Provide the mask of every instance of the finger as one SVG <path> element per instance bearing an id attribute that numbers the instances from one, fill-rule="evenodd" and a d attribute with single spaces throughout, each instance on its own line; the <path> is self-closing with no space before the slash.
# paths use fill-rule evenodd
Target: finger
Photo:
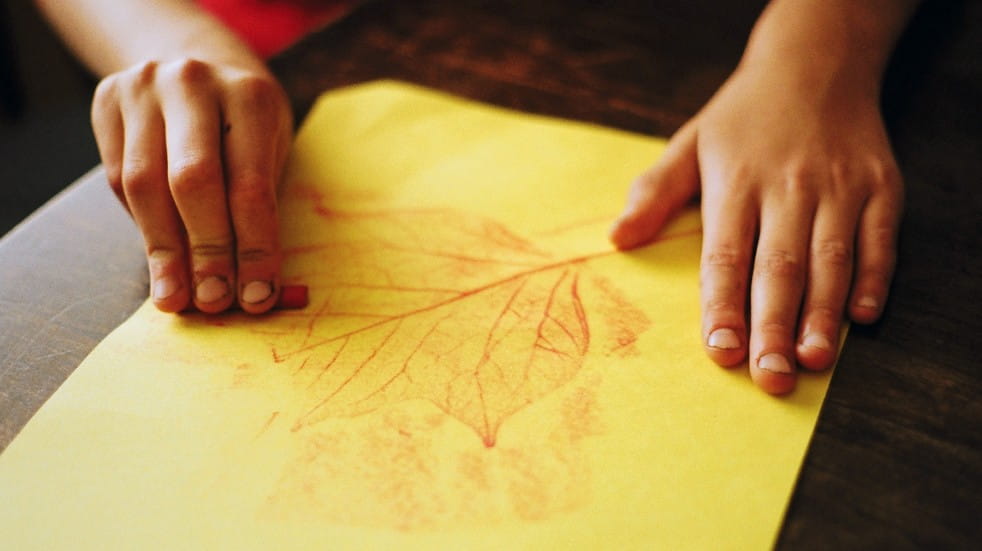
<path id="1" fill-rule="evenodd" d="M 118 80 L 114 77 L 110 77 L 103 80 L 97 87 L 94 95 L 91 112 L 91 121 L 98 149 L 110 188 L 128 211 L 130 210 L 123 191 L 122 180 L 122 174 L 124 143 L 124 136 L 122 116 L 119 101 Z"/>
<path id="2" fill-rule="evenodd" d="M 703 240 L 700 268 L 700 278 L 703 342 L 707 353 L 713 361 L 722 366 L 733 366 L 743 362 L 747 353 L 746 302 L 753 246 L 758 221 L 754 198 L 750 194 L 751 187 L 740 177 L 707 166 L 703 173 L 705 181 L 702 204 Z"/>
<path id="3" fill-rule="evenodd" d="M 185 258 L 184 232 L 168 188 L 164 134 L 164 124 L 157 104 L 150 96 L 133 91 L 122 98 L 123 122 L 125 137 L 121 180 L 125 199 L 144 238 L 151 280 L 151 294 L 156 306 L 163 311 L 176 312 L 188 307 L 190 295 L 188 268 Z"/>
<path id="4" fill-rule="evenodd" d="M 162 109 L 165 121 L 168 158 L 168 178 L 171 192 L 187 234 L 191 278 L 194 291 L 193 298 L 196 308 L 207 313 L 219 312 L 229 307 L 234 302 L 234 240 L 229 219 L 222 165 L 219 106 L 212 89 L 210 68 L 201 62 L 184 61 L 166 67 L 162 72 Z"/>
<path id="5" fill-rule="evenodd" d="M 699 188 L 699 175 L 696 148 L 696 126 L 690 122 L 677 132 L 670 141 L 659 161 L 634 181 L 624 210 L 610 231 L 610 239 L 617 248 L 623 250 L 639 246 L 652 240 L 662 228 L 670 217 L 685 205 Z"/>
<path id="6" fill-rule="evenodd" d="M 839 337 L 847 297 L 852 276 L 855 236 L 860 200 L 827 202 L 818 207 L 809 253 L 808 277 L 800 321 L 796 353 L 799 364 L 810 369 L 825 369 L 831 366 L 837 354 Z"/>
<path id="7" fill-rule="evenodd" d="M 886 301 L 896 262 L 897 237 L 902 210 L 903 200 L 899 174 L 894 170 L 889 178 L 894 179 L 879 192 L 870 198 L 859 220 L 857 235 L 856 273 L 849 301 L 850 305 L 850 318 L 859 323 L 872 323 L 880 317 Z"/>
<path id="8" fill-rule="evenodd" d="M 795 358 L 795 339 L 806 275 L 808 246 L 814 218 L 814 201 L 792 190 L 762 200 L 761 229 L 755 256 L 751 288 L 751 333 L 749 349 L 751 377 L 758 386 L 772 394 L 783 394 L 794 389 L 796 375 Z M 803 186 L 793 185 L 788 187 L 796 189 Z"/>
<path id="9" fill-rule="evenodd" d="M 244 311 L 252 313 L 264 312 L 274 306 L 278 295 L 281 260 L 276 199 L 276 186 L 281 173 L 289 138 L 279 91 L 275 84 L 266 80 L 249 78 L 240 82 L 227 94 L 224 146 L 228 175 L 230 213 L 237 240 L 238 292 L 239 303 Z"/>

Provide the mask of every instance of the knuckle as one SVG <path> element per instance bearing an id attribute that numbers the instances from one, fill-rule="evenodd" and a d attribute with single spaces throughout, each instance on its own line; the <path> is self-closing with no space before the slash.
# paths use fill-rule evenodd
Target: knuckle
<path id="1" fill-rule="evenodd" d="M 106 177 L 109 187 L 118 195 L 122 194 L 124 189 L 123 184 L 122 172 L 121 167 L 117 164 L 112 164 L 104 163 Z"/>
<path id="2" fill-rule="evenodd" d="M 140 161 L 130 160 L 121 171 L 121 186 L 127 196 L 135 196 L 133 197 L 145 196 L 152 193 L 159 184 L 149 163 Z"/>
<path id="3" fill-rule="evenodd" d="M 745 183 L 753 180 L 755 172 L 754 164 L 744 159 L 734 159 L 728 166 L 726 171 L 727 181 Z"/>
<path id="4" fill-rule="evenodd" d="M 735 273 L 739 271 L 741 266 L 745 263 L 745 253 L 739 248 L 734 246 L 724 245 L 708 251 L 704 254 L 703 261 L 703 265 L 707 268 L 718 271 Z"/>
<path id="5" fill-rule="evenodd" d="M 803 162 L 793 162 L 785 170 L 783 190 L 790 195 L 799 195 L 810 192 L 818 179 L 816 174 L 817 170 L 811 163 Z"/>
<path id="6" fill-rule="evenodd" d="M 902 186 L 902 175 L 895 161 L 890 159 L 875 158 L 869 162 L 872 180 L 878 188 L 899 190 Z"/>
<path id="7" fill-rule="evenodd" d="M 853 257 L 853 249 L 849 244 L 840 239 L 827 239 L 817 243 L 814 248 L 814 256 L 817 262 L 827 267 L 840 268 L 846 268 L 851 265 Z"/>
<path id="8" fill-rule="evenodd" d="M 238 206 L 245 208 L 256 205 L 270 204 L 275 201 L 275 193 L 271 179 L 255 171 L 250 171 L 236 175 L 230 183 L 230 200 Z"/>
<path id="9" fill-rule="evenodd" d="M 96 87 L 93 96 L 93 110 L 96 111 L 107 108 L 114 103 L 115 99 L 118 95 L 119 83 L 119 74 L 113 74 L 101 80 Z"/>
<path id="10" fill-rule="evenodd" d="M 801 261 L 794 255 L 788 251 L 780 250 L 773 250 L 764 252 L 760 255 L 755 265 L 757 274 L 765 277 L 777 279 L 784 279 L 798 281 L 803 278 L 803 267 Z"/>
<path id="11" fill-rule="evenodd" d="M 743 160 L 732 160 L 725 168 L 721 178 L 718 181 L 725 189 L 729 194 L 738 193 L 744 193 L 751 187 L 751 183 L 755 180 L 755 170 L 751 164 Z"/>
<path id="12" fill-rule="evenodd" d="M 208 241 L 198 241 L 190 244 L 190 253 L 193 257 L 209 259 L 230 257 L 232 253 L 232 243 L 230 238 L 222 238 Z"/>
<path id="13" fill-rule="evenodd" d="M 185 196 L 192 195 L 205 186 L 212 185 L 221 180 L 221 164 L 219 160 L 206 157 L 185 157 L 174 164 L 171 168 L 168 177 L 173 193 L 178 196 Z"/>
<path id="14" fill-rule="evenodd" d="M 788 164 L 784 170 L 784 180 L 787 185 L 794 185 L 804 181 L 812 180 L 812 172 L 810 167 L 804 162 L 796 161 Z"/>
<path id="15" fill-rule="evenodd" d="M 828 168 L 830 180 L 835 189 L 842 189 L 847 187 L 850 179 L 851 170 L 847 163 L 842 161 L 841 159 L 834 159 L 828 163 Z"/>
<path id="16" fill-rule="evenodd" d="M 166 75 L 167 79 L 189 87 L 197 87 L 209 81 L 211 77 L 211 68 L 207 63 L 191 58 L 183 58 L 170 62 L 163 70 Z"/>
<path id="17" fill-rule="evenodd" d="M 271 260 L 275 260 L 277 256 L 275 252 L 267 248 L 251 247 L 238 250 L 238 258 L 241 263 L 263 263 Z"/>
<path id="18" fill-rule="evenodd" d="M 159 62 L 155 60 L 146 60 L 135 65 L 125 73 L 130 86 L 136 90 L 144 89 L 152 86 L 156 80 L 159 67 Z"/>
<path id="19" fill-rule="evenodd" d="M 255 75 L 247 75 L 236 78 L 233 84 L 245 105 L 251 108 L 266 110 L 274 107 L 279 100 L 280 96 L 280 90 L 278 85 L 268 78 Z"/>
<path id="20" fill-rule="evenodd" d="M 716 296 L 734 296 L 745 292 L 748 269 L 747 253 L 735 247 L 724 246 L 705 253 L 703 259 L 700 274 L 700 287 Z"/>

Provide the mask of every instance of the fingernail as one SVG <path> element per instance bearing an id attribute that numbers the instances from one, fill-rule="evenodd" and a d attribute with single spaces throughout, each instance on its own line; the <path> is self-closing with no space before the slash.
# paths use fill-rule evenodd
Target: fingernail
<path id="1" fill-rule="evenodd" d="M 878 303 L 876 299 L 870 296 L 862 296 L 857 302 L 857 306 L 869 309 L 874 310 L 878 308 Z"/>
<path id="2" fill-rule="evenodd" d="M 216 276 L 209 276 L 203 280 L 197 285 L 196 292 L 196 300 L 202 303 L 210 303 L 220 300 L 228 294 L 228 283 L 223 279 Z"/>
<path id="3" fill-rule="evenodd" d="M 793 373 L 793 369 L 787 359 L 782 355 L 775 353 L 769 353 L 759 358 L 757 364 L 758 368 L 774 373 L 783 374 L 789 374 Z"/>
<path id="4" fill-rule="evenodd" d="M 707 341 L 708 346 L 713 348 L 727 350 L 737 349 L 740 348 L 741 344 L 736 332 L 731 329 L 725 328 L 720 328 L 711 332 Z"/>
<path id="5" fill-rule="evenodd" d="M 165 276 L 160 278 L 154 283 L 153 292 L 153 296 L 154 300 L 163 300 L 173 295 L 179 288 L 179 284 L 176 278 L 172 276 Z"/>
<path id="6" fill-rule="evenodd" d="M 832 350 L 832 343 L 826 336 L 818 333 L 808 333 L 802 338 L 801 344 L 806 347 L 814 348 L 824 350 Z"/>
<path id="7" fill-rule="evenodd" d="M 619 231 L 621 224 L 621 219 L 616 219 L 610 226 L 607 233 L 608 237 L 613 240 L 618 236 Z"/>
<path id="8" fill-rule="evenodd" d="M 243 288 L 241 297 L 244 302 L 252 304 L 258 304 L 268 299 L 272 293 L 273 289 L 270 283 L 263 281 L 252 281 L 244 286 Z"/>
<path id="9" fill-rule="evenodd" d="M 616 242 L 623 241 L 624 223 L 626 219 L 626 215 L 622 215 L 612 223 L 608 231 L 608 238 Z"/>

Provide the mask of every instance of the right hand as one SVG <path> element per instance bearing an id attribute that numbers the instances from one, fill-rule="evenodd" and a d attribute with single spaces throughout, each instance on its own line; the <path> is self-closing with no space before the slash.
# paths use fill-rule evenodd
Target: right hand
<path id="1" fill-rule="evenodd" d="M 765 63 L 750 63 L 736 72 L 691 122 L 672 138 L 661 161 L 637 179 L 624 214 L 615 226 L 611 238 L 619 248 L 632 248 L 651 241 L 674 213 L 700 192 L 704 230 L 700 282 L 702 296 L 703 342 L 707 354 L 721 366 L 739 365 L 749 356 L 750 376 L 763 390 L 776 395 L 789 392 L 795 387 L 797 366 L 817 370 L 832 367 L 839 349 L 839 336 L 844 312 L 858 323 L 871 323 L 879 317 L 886 301 L 896 258 L 896 243 L 903 202 L 903 185 L 879 111 L 877 86 L 864 84 L 862 72 L 816 72 L 799 67 L 800 59 L 777 56 Z"/>
<path id="2" fill-rule="evenodd" d="M 244 68 L 185 59 L 162 62 L 146 62 L 106 77 L 96 90 L 92 108 L 93 129 L 110 186 L 131 214 L 143 235 L 150 276 L 151 296 L 157 309 L 173 313 L 193 306 L 205 313 L 222 312 L 237 302 L 244 311 L 258 314 L 274 306 L 279 290 L 281 255 L 279 246 L 276 189 L 292 139 L 292 118 L 288 100 L 277 80 L 264 68 Z"/>

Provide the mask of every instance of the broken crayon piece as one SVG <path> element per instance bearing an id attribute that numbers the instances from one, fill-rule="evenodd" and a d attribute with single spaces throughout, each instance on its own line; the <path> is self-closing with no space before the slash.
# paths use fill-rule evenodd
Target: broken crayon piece
<path id="1" fill-rule="evenodd" d="M 309 302 L 308 286 L 304 285 L 285 285 L 281 287 L 279 298 L 274 308 L 279 309 L 300 309 L 305 308 Z"/>

